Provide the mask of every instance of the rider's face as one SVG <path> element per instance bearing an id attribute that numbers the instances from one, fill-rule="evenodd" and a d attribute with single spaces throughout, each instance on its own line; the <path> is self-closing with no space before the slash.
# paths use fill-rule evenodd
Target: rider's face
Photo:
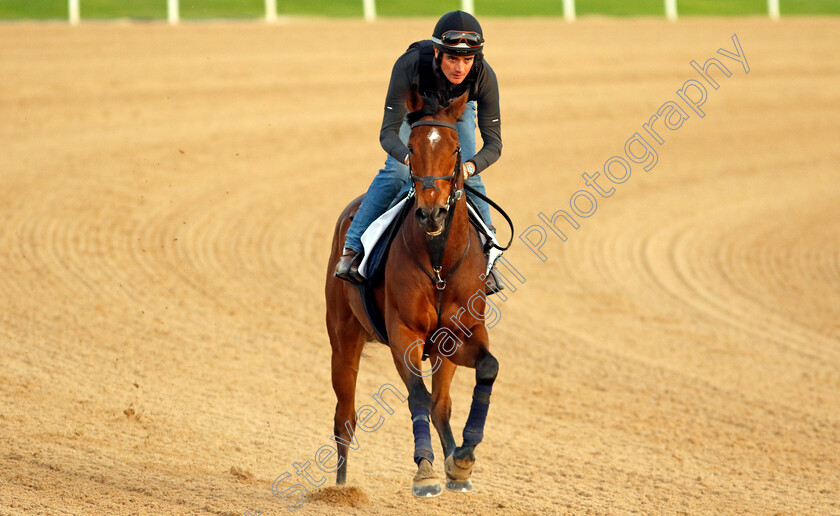
<path id="1" fill-rule="evenodd" d="M 475 57 L 473 56 L 457 56 L 444 53 L 441 62 L 441 70 L 450 82 L 457 85 L 464 81 L 473 66 Z M 436 58 L 439 53 L 437 47 L 435 53 Z"/>

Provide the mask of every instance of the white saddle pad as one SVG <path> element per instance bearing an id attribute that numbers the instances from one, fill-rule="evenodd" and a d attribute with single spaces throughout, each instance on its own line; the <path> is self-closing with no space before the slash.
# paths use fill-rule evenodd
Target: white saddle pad
<path id="1" fill-rule="evenodd" d="M 363 277 L 368 278 L 368 273 L 367 269 L 368 263 L 368 259 L 377 243 L 396 216 L 400 213 L 401 209 L 408 200 L 406 197 L 375 220 L 361 236 L 361 240 L 364 251 L 364 255 L 359 267 L 359 272 Z"/>

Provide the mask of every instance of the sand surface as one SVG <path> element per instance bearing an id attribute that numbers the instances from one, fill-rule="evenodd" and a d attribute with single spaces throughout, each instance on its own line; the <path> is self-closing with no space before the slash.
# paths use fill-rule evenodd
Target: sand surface
<path id="1" fill-rule="evenodd" d="M 492 350 L 502 363 L 474 475 L 475 493 L 415 501 L 410 494 L 412 439 L 408 408 L 400 405 L 377 432 L 358 435 L 360 448 L 349 456 L 349 491 L 310 487 L 310 499 L 296 514 L 840 514 L 840 20 L 732 18 L 680 20 L 486 20 L 487 57 L 501 80 L 504 145 L 503 158 L 486 172 L 487 190 L 510 212 L 520 233 L 568 204 L 574 193 L 587 188 L 580 174 L 602 171 L 597 184 L 614 190 L 576 230 L 564 225 L 566 243 L 547 230 L 542 262 L 521 240 L 505 255 L 527 281 L 500 303 L 501 319 L 491 331 Z M 334 221 L 347 202 L 364 191 L 384 158 L 377 139 L 386 85 L 393 61 L 411 41 L 425 37 L 434 19 L 377 21 L 297 20 L 272 26 L 257 23 L 133 24 L 0 24 L 0 498 L 0 514 L 283 514 L 297 496 L 277 500 L 270 491 L 274 479 L 304 463 L 330 440 L 335 399 L 329 381 L 329 347 L 324 324 L 323 282 Z M 602 175 L 605 160 L 624 155 L 624 144 L 690 79 L 702 79 L 688 64 L 716 56 L 731 69 L 730 78 L 713 69 L 720 89 L 709 88 L 706 103 L 676 130 L 662 128 L 657 163 L 648 173 L 635 163 L 627 181 L 614 185 Z M 365 403 L 385 382 L 401 386 L 387 347 L 371 344 L 362 363 L 356 402 Z M 453 424 L 459 437 L 472 391 L 473 371 L 459 371 L 453 389 Z M 732 35 L 736 33 L 751 70 L 715 51 L 734 50 Z"/>

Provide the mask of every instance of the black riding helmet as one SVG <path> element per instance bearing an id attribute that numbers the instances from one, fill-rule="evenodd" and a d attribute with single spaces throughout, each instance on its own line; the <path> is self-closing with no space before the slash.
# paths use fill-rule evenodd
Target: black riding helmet
<path id="1" fill-rule="evenodd" d="M 460 56 L 481 55 L 484 42 L 482 29 L 477 19 L 470 14 L 459 10 L 446 13 L 440 18 L 435 27 L 431 38 L 435 46 L 440 52 Z"/>

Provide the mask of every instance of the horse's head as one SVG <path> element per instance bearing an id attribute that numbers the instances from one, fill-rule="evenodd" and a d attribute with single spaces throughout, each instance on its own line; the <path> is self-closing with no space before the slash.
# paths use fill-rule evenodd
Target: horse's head
<path id="1" fill-rule="evenodd" d="M 410 151 L 409 166 L 416 193 L 415 208 L 415 216 L 422 229 L 430 236 L 442 234 L 449 211 L 454 209 L 455 202 L 463 195 L 463 179 L 461 171 L 461 152 L 455 123 L 461 115 L 465 107 L 468 97 L 468 92 L 452 102 L 446 107 L 439 107 L 435 100 L 421 97 L 415 88 L 411 88 L 407 101 L 411 130 L 408 145 Z"/>

